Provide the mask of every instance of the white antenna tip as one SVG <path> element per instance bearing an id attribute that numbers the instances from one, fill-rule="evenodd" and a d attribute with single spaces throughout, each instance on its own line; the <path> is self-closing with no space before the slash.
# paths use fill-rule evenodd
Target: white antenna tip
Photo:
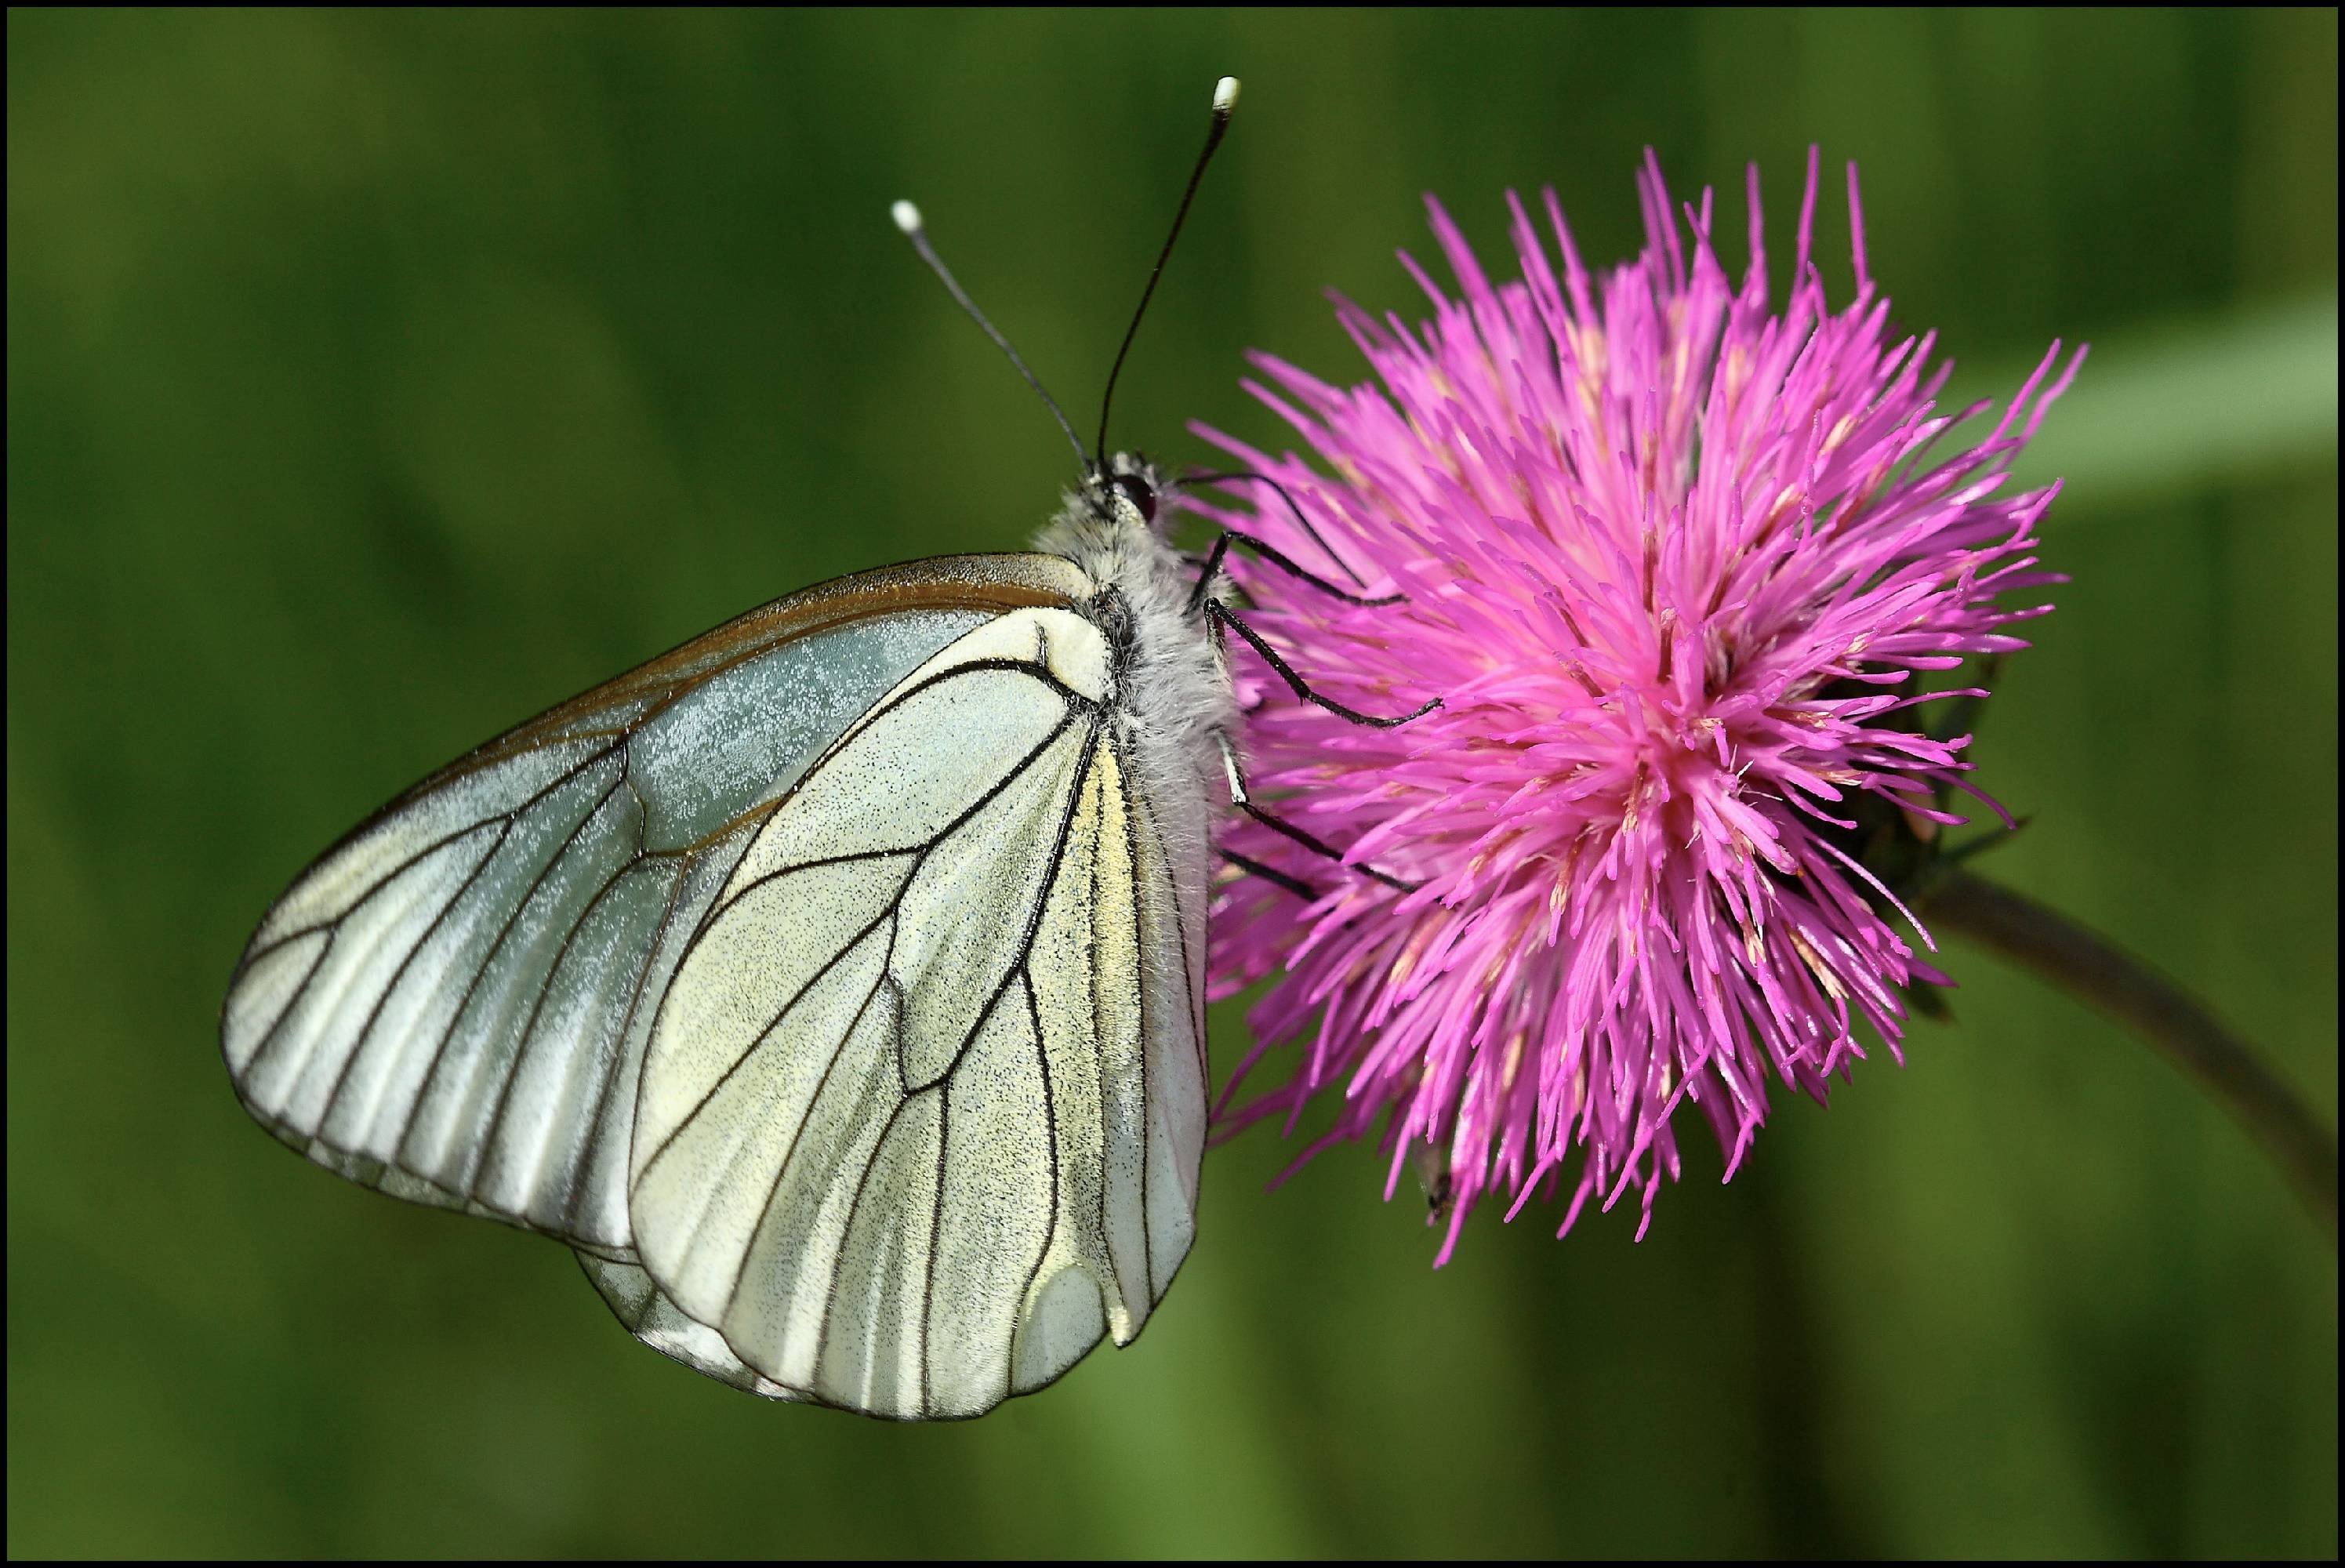
<path id="1" fill-rule="evenodd" d="M 919 233 L 923 228 L 923 221 L 918 207 L 911 201 L 899 199 L 893 203 L 890 211 L 893 221 L 903 233 L 909 236 Z"/>
<path id="2" fill-rule="evenodd" d="M 1223 76 L 1218 81 L 1213 96 L 1213 109 L 1218 114 L 1225 116 L 1231 112 L 1237 99 L 1240 88 L 1239 80 L 1233 76 Z"/>

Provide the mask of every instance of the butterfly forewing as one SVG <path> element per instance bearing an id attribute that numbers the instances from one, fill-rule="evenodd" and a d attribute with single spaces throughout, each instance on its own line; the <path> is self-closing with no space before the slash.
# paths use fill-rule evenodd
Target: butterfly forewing
<path id="1" fill-rule="evenodd" d="M 233 976 L 223 1012 L 223 1049 L 241 1098 L 276 1133 L 338 1173 L 415 1200 L 463 1209 L 547 1231 L 614 1259 L 633 1257 L 624 1196 L 638 1067 L 660 997 L 687 942 L 757 824 L 819 754 L 908 671 L 971 628 L 1022 605 L 1064 603 L 1087 584 L 1065 561 L 1041 555 L 949 558 L 838 580 L 757 610 L 492 742 L 401 795 L 311 865 L 265 917 Z"/>

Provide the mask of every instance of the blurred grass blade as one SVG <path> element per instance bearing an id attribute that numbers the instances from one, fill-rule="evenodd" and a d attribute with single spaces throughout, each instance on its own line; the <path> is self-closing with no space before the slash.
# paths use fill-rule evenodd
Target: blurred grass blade
<path id="1" fill-rule="evenodd" d="M 2062 477 L 2068 481 L 2050 518 L 2056 522 L 2131 502 L 2152 491 L 2334 461 L 2337 450 L 2339 306 L 2331 292 L 2198 322 L 2147 329 L 2096 342 L 2078 380 L 2048 416 L 2041 434 L 2014 468 L 2016 479 L 2031 487 Z M 1988 374 L 1959 374 L 1943 406 L 1959 407 L 1979 397 L 2007 398 L 2026 372 L 2015 365 Z"/>

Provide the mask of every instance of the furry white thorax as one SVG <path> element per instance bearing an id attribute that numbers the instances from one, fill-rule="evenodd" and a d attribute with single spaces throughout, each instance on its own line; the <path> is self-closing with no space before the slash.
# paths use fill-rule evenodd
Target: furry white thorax
<path id="1" fill-rule="evenodd" d="M 1119 670 L 1117 703 L 1135 743 L 1135 759 L 1153 796 L 1193 800 L 1200 810 L 1219 794 L 1220 764 L 1213 733 L 1234 734 L 1235 704 L 1230 679 L 1201 616 L 1186 612 L 1194 576 L 1170 542 L 1112 481 L 1118 478 L 1138 478 L 1154 496 L 1162 494 L 1160 476 L 1151 464 L 1120 452 L 1110 460 L 1104 476 L 1086 478 L 1080 490 L 1066 493 L 1061 509 L 1036 538 L 1036 548 L 1073 561 L 1103 591 L 1116 591 L 1130 613 L 1132 651 L 1128 665 Z"/>

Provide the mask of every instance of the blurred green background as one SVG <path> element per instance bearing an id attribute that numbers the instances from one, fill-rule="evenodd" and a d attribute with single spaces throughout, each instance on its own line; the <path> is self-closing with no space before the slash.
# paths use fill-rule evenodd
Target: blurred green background
<path id="1" fill-rule="evenodd" d="M 1320 290 L 1417 313 L 1393 248 L 1427 251 L 1419 193 L 1437 189 L 1500 268 L 1505 187 L 1558 185 L 1591 262 L 1635 248 L 1634 162 L 1650 142 L 1684 197 L 1717 184 L 1739 268 L 1742 164 L 1757 158 L 1782 237 L 1807 142 L 1863 164 L 1873 267 L 1911 325 L 1941 327 L 1970 390 L 2006 390 L 2055 335 L 2096 348 L 2027 467 L 2071 479 L 2045 533 L 2071 585 L 1987 714 L 1984 782 L 2034 823 L 1990 867 L 2156 956 L 2264 1044 L 2335 1125 L 2337 17 L 2335 14 L 60 15 L 8 14 L 8 1550 L 20 1553 L 1827 1553 L 2336 1554 L 2337 1259 L 2240 1134 L 2157 1059 L 2070 1002 L 1956 946 L 1959 1027 L 1917 1027 L 1904 1069 L 1877 1060 L 1824 1111 L 1789 1098 L 1731 1188 L 1702 1137 L 1641 1246 L 1624 1210 L 1554 1242 L 1551 1210 L 1482 1217 L 1441 1273 L 1415 1195 L 1381 1205 L 1379 1157 L 1346 1148 L 1266 1194 L 1293 1148 L 1261 1128 L 1211 1156 L 1199 1247 L 1145 1340 L 978 1423 L 919 1430 L 756 1402 L 633 1345 L 559 1247 L 351 1188 L 287 1154 L 239 1111 L 216 1056 L 217 1001 L 250 924 L 310 855 L 397 788 L 487 734 L 754 603 L 831 574 L 930 552 L 1018 546 L 1071 473 L 1063 441 L 886 221 L 891 197 L 917 197 L 945 255 L 1083 423 L 1225 71 L 1247 92 L 1121 394 L 1120 437 L 1196 460 L 1189 417 L 1284 441 L 1234 386 L 1248 345 L 1357 379 Z M 1828 199 L 1819 250 L 1844 288 L 1845 221 Z M 1246 1041 L 1223 1007 L 1213 1054 L 1224 1072 Z"/>

